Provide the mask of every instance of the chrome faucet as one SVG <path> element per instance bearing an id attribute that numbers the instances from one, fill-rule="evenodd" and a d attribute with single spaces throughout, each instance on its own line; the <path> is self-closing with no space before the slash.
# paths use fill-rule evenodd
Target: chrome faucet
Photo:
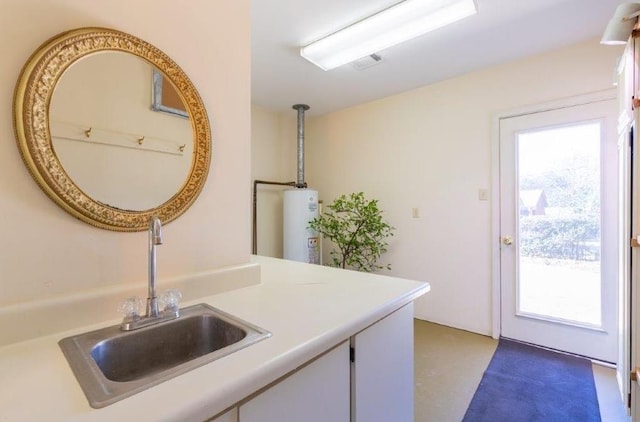
<path id="1" fill-rule="evenodd" d="M 148 255 L 148 294 L 146 310 L 146 317 L 158 317 L 159 313 L 158 304 L 158 300 L 156 292 L 156 246 L 162 244 L 163 242 L 162 228 L 160 219 L 154 215 L 150 220 L 148 230 L 148 242 L 149 246 Z"/>
<path id="2" fill-rule="evenodd" d="M 124 318 L 120 326 L 122 330 L 129 331 L 177 318 L 179 317 L 179 310 L 178 303 L 182 296 L 180 292 L 176 290 L 169 290 L 163 294 L 164 309 L 160 312 L 159 307 L 159 301 L 156 290 L 156 246 L 163 243 L 162 227 L 160 219 L 156 216 L 152 216 L 149 223 L 148 230 L 148 295 L 146 303 L 146 315 L 141 317 L 139 314 L 139 308 L 141 304 L 141 300 L 137 297 L 130 298 L 121 304 L 121 309 L 125 314 Z"/>

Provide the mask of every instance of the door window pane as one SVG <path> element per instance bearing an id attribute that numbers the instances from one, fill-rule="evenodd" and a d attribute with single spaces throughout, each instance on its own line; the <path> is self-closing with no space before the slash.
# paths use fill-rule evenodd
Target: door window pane
<path id="1" fill-rule="evenodd" d="M 517 289 L 518 313 L 558 321 L 565 321 L 592 326 L 601 326 L 601 205 L 600 201 L 601 171 L 600 166 L 601 126 L 599 122 L 586 123 L 521 133 L 517 135 L 518 164 L 519 226 L 518 284 Z"/>

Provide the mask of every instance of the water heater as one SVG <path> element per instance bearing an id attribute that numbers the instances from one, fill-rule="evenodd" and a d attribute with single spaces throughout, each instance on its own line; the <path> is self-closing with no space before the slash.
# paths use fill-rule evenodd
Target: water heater
<path id="1" fill-rule="evenodd" d="M 297 188 L 284 191 L 283 216 L 283 255 L 285 259 L 308 263 L 320 264 L 320 249 L 318 233 L 308 227 L 310 221 L 318 216 L 318 193 L 315 189 Z"/>
<path id="2" fill-rule="evenodd" d="M 284 192 L 283 209 L 283 258 L 291 260 L 315 264 L 320 264 L 320 247 L 318 234 L 309 228 L 309 223 L 318 216 L 318 192 L 308 188 L 304 178 L 304 114 L 310 107 L 305 104 L 297 104 L 292 107 L 297 111 L 297 180 L 295 188 Z"/>

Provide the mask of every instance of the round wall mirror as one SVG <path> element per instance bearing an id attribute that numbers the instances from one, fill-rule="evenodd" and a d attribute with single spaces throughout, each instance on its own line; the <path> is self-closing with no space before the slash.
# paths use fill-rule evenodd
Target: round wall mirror
<path id="1" fill-rule="evenodd" d="M 101 28 L 82 28 L 58 35 L 39 48 L 24 67 L 16 88 L 15 101 L 15 127 L 19 149 L 30 172 L 43 191 L 64 209 L 76 217 L 97 227 L 120 231 L 135 231 L 146 230 L 151 215 L 157 215 L 164 224 L 183 214 L 196 199 L 206 181 L 211 155 L 211 139 L 209 123 L 204 106 L 195 88 L 183 71 L 167 56 L 149 43 L 119 31 Z"/>

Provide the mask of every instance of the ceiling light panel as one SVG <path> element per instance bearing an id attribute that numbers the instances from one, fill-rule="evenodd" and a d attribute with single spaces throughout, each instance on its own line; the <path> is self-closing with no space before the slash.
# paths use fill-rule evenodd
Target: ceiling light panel
<path id="1" fill-rule="evenodd" d="M 329 70 L 385 49 L 477 13 L 477 8 L 474 0 L 406 0 L 306 46 L 301 49 L 300 53 L 303 57 L 324 70 Z"/>

